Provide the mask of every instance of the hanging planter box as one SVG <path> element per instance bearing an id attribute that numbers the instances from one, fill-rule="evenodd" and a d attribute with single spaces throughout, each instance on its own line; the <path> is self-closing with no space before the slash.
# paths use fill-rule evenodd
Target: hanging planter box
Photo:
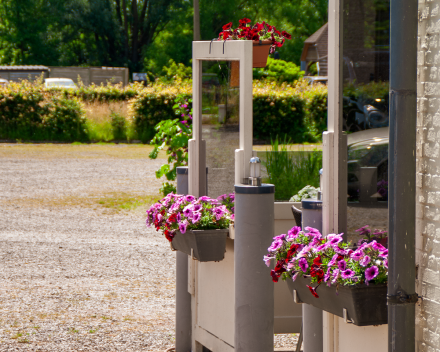
<path id="1" fill-rule="evenodd" d="M 214 230 L 187 230 L 184 235 L 178 231 L 173 239 L 171 243 L 172 248 L 195 258 L 201 262 L 218 261 L 223 260 L 226 249 L 226 240 L 229 230 L 230 229 L 216 229 Z"/>
<path id="2" fill-rule="evenodd" d="M 258 68 L 265 67 L 267 64 L 267 60 L 269 53 L 270 48 L 272 44 L 273 43 L 269 40 L 264 40 L 266 41 L 253 41 L 253 66 L 254 68 Z"/>
<path id="3" fill-rule="evenodd" d="M 330 313 L 343 318 L 357 326 L 379 325 L 388 323 L 387 300 L 387 284 L 377 285 L 369 284 L 371 285 L 340 286 L 336 295 L 336 287 L 332 286 L 328 287 L 325 283 L 321 284 L 317 290 L 318 298 L 314 297 L 306 285 L 310 285 L 310 280 L 298 276 L 294 283 L 292 280 L 287 280 L 289 289 L 293 295 L 296 303 L 306 303 Z"/>

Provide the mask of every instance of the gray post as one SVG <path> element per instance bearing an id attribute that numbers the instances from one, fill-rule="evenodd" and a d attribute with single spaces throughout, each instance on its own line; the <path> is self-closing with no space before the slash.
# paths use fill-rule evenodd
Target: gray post
<path id="1" fill-rule="evenodd" d="M 191 351 L 191 334 L 192 330 L 191 309 L 191 296 L 188 290 L 188 255 L 178 251 L 176 253 L 176 321 L 175 325 L 176 333 L 176 352 L 187 352 Z M 188 194 L 188 167 L 177 167 L 177 194 Z"/>
<path id="2" fill-rule="evenodd" d="M 304 343 L 303 352 L 323 352 L 323 311 L 308 304 L 302 304 L 303 328 L 303 341 Z M 302 200 L 302 227 L 304 230 L 307 226 L 315 228 L 322 232 L 322 201 L 314 199 Z"/>
<path id="3" fill-rule="evenodd" d="M 389 178 L 389 265 L 388 288 L 388 352 L 415 352 L 415 303 L 417 299 L 415 292 L 415 187 L 416 165 L 416 118 L 417 114 L 416 103 L 417 61 L 417 24 L 418 4 L 416 0 L 391 0 L 390 31 L 390 109 Z"/>
<path id="4" fill-rule="evenodd" d="M 235 338 L 234 343 L 236 352 L 264 352 L 273 351 L 274 325 L 274 286 L 266 266 L 263 261 L 263 257 L 271 243 L 274 235 L 274 185 L 263 184 L 262 186 L 235 185 L 235 240 L 234 244 L 235 296 Z"/>

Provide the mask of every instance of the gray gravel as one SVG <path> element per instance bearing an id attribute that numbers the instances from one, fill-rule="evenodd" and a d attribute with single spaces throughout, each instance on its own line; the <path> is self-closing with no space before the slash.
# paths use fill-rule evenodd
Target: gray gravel
<path id="1" fill-rule="evenodd" d="M 12 157 L 0 148 L 0 351 L 164 351 L 174 345 L 175 283 L 175 255 L 163 237 L 144 225 L 144 206 L 132 211 L 116 212 L 105 208 L 98 202 L 100 198 L 121 193 L 140 195 L 156 194 L 160 184 L 153 174 L 164 160 L 109 158 L 83 158 L 71 153 L 64 157 L 57 152 L 55 157 L 38 157 L 38 152 Z M 291 335 L 276 335 L 276 347 L 292 348 L 296 339 Z M 82 154 L 87 148 L 77 146 Z"/>

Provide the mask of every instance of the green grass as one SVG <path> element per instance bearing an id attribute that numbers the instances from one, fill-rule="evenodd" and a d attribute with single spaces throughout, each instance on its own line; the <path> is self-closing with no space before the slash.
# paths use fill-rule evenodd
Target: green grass
<path id="1" fill-rule="evenodd" d="M 272 142 L 270 151 L 268 150 L 263 158 L 262 162 L 267 171 L 268 177 L 265 181 L 275 185 L 275 200 L 288 200 L 305 186 L 310 185 L 315 187 L 319 187 L 319 171 L 322 167 L 322 152 L 317 150 L 309 151 L 302 150 L 292 151 L 288 150 L 288 141 L 281 144 L 276 140 Z"/>
<path id="2" fill-rule="evenodd" d="M 124 193 L 120 193 L 109 197 L 99 199 L 99 204 L 106 208 L 109 208 L 115 210 L 132 210 L 140 206 L 146 205 L 150 205 L 156 202 L 160 199 L 160 196 L 153 195 L 141 196 L 135 196 L 128 194 Z"/>

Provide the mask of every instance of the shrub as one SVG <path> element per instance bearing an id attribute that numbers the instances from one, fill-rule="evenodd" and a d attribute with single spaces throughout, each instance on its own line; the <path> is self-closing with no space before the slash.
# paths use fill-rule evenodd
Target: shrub
<path id="1" fill-rule="evenodd" d="M 115 112 L 112 112 L 110 116 L 111 116 L 111 123 L 112 127 L 113 137 L 116 140 L 126 140 L 127 138 L 127 125 L 125 117 Z"/>
<path id="2" fill-rule="evenodd" d="M 298 80 L 304 76 L 304 71 L 301 71 L 299 66 L 298 66 L 292 62 L 288 62 L 283 60 L 275 59 L 268 57 L 267 66 L 263 68 L 253 68 L 253 78 L 257 80 L 261 80 L 265 79 L 269 81 L 274 81 L 280 83 L 286 82 L 293 83 Z"/>
<path id="3" fill-rule="evenodd" d="M 142 90 L 139 94 L 137 98 L 133 100 L 131 105 L 130 110 L 134 125 L 136 131 L 139 139 L 144 143 L 149 143 L 155 134 L 155 126 L 161 121 L 171 119 L 176 116 L 173 107 L 175 98 L 176 99 L 180 94 L 183 98 L 190 99 L 192 94 L 192 88 L 190 84 L 186 83 L 178 83 L 173 86 L 168 86 L 157 84 Z"/>
<path id="4" fill-rule="evenodd" d="M 253 96 L 253 114 L 254 118 L 253 125 L 253 130 L 254 138 L 265 140 L 275 139 L 278 135 L 282 136 L 286 135 L 295 143 L 299 143 L 310 140 L 307 135 L 307 127 L 305 124 L 306 102 L 300 95 L 296 94 L 295 89 L 286 86 L 280 87 L 274 84 L 265 84 L 260 82 L 254 87 Z"/>
<path id="5" fill-rule="evenodd" d="M 77 99 L 69 99 L 59 92 L 55 92 L 49 94 L 38 84 L 35 85 L 25 81 L 18 84 L 13 84 L 0 90 L 0 138 L 31 140 L 66 141 L 83 141 L 87 140 L 85 114 L 81 104 Z"/>

